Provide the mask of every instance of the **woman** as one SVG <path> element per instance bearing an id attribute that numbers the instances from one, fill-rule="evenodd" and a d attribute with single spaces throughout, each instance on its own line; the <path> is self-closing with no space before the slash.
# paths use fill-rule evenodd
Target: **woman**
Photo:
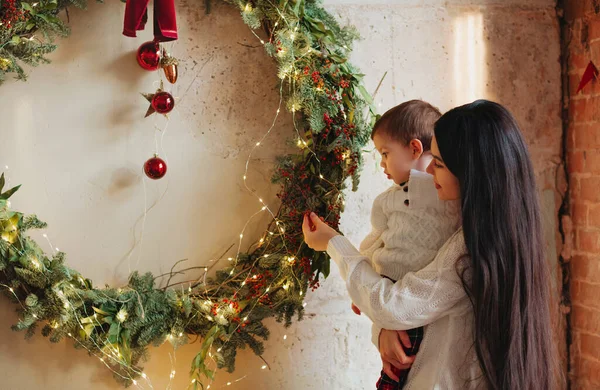
<path id="1" fill-rule="evenodd" d="M 348 241 L 312 214 L 313 232 L 306 217 L 303 228 L 306 242 L 314 250 L 326 250 L 338 265 L 354 303 L 369 316 L 370 311 L 379 313 L 372 321 L 384 329 L 400 330 L 426 326 L 425 335 L 404 389 L 454 389 L 477 388 L 502 389 L 550 389 L 559 387 L 557 362 L 551 329 L 549 309 L 549 283 L 533 167 L 518 125 L 510 113 L 501 105 L 488 101 L 480 100 L 451 110 L 441 117 L 435 125 L 435 136 L 431 148 L 434 159 L 427 170 L 433 177 L 439 198 L 444 200 L 461 199 L 462 227 L 449 239 L 431 264 L 395 283 L 379 276 Z M 397 332 L 383 330 L 378 337 L 383 361 L 400 366 L 404 359 Z"/>

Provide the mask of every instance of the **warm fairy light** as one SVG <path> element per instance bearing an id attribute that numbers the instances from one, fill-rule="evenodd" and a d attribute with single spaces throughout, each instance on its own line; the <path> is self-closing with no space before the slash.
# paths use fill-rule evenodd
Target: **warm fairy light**
<path id="1" fill-rule="evenodd" d="M 266 364 L 265 366 L 264 364 L 261 368 L 262 370 L 263 368 L 263 370 L 267 368 Z"/>
<path id="2" fill-rule="evenodd" d="M 285 341 L 287 339 L 287 335 L 284 335 L 283 338 Z"/>
<path id="3" fill-rule="evenodd" d="M 269 256 L 269 254 L 265 254 L 264 257 L 264 258 L 268 258 Z"/>
<path id="4" fill-rule="evenodd" d="M 181 331 L 179 334 L 179 337 L 182 337 L 183 335 L 183 334 Z"/>
<path id="5" fill-rule="evenodd" d="M 121 308 L 117 314 L 117 320 L 122 323 L 123 322 L 127 320 L 128 315 L 127 311 L 123 308 Z"/>
<path id="6" fill-rule="evenodd" d="M 147 377 L 148 376 L 144 373 L 141 374 L 142 378 L 146 379 Z"/>
<path id="7" fill-rule="evenodd" d="M 249 3 L 248 2 L 244 8 L 244 12 L 251 12 L 252 10 L 253 9 L 251 4 Z"/>
<path id="8" fill-rule="evenodd" d="M 229 256 L 228 261 L 232 261 L 234 259 L 230 257 Z"/>

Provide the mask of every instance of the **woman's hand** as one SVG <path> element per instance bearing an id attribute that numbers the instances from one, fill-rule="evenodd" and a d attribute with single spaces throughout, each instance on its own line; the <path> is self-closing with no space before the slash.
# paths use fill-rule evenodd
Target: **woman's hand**
<path id="1" fill-rule="evenodd" d="M 399 381 L 398 377 L 392 370 L 392 366 L 402 370 L 409 369 L 416 358 L 413 356 L 407 356 L 402 345 L 408 348 L 411 346 L 410 339 L 406 331 L 396 331 L 383 329 L 379 336 L 379 349 L 383 365 L 383 370 L 392 380 Z"/>
<path id="2" fill-rule="evenodd" d="M 326 223 L 321 220 L 315 213 L 310 213 L 310 216 L 305 215 L 302 227 L 304 235 L 304 240 L 309 247 L 317 251 L 326 251 L 329 241 L 334 237 L 340 234 Z"/>

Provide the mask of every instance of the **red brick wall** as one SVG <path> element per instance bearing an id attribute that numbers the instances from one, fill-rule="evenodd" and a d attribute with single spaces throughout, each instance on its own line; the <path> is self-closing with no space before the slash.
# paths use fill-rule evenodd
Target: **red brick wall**
<path id="1" fill-rule="evenodd" d="M 570 353 L 571 366 L 570 379 L 572 389 L 600 389 L 600 81 L 594 81 L 578 94 L 575 93 L 582 75 L 590 60 L 600 67 L 600 0 L 566 0 L 564 6 L 564 17 L 566 24 L 563 30 L 563 47 L 566 55 L 568 90 L 567 156 L 569 177 L 571 214 L 574 234 L 573 249 L 570 265 L 571 272 L 570 289 L 572 303 L 571 316 L 571 329 L 572 341 Z"/>

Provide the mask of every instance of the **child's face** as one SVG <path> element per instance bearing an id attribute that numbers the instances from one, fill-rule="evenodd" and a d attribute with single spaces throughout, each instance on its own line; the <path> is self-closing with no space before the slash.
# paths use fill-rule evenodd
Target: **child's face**
<path id="1" fill-rule="evenodd" d="M 438 198 L 442 200 L 455 200 L 460 198 L 460 186 L 458 180 L 446 166 L 441 158 L 441 156 L 435 137 L 433 137 L 431 147 L 431 152 L 433 159 L 427 168 L 427 172 L 434 176 L 435 187 L 436 187 L 438 194 Z"/>
<path id="2" fill-rule="evenodd" d="M 377 132 L 373 139 L 376 148 L 381 155 L 382 159 L 380 164 L 388 178 L 398 184 L 405 182 L 409 179 L 411 169 L 422 154 L 422 147 L 420 141 L 414 140 L 407 145 L 391 138 L 383 132 Z M 418 145 L 414 145 L 413 141 L 417 141 Z"/>

